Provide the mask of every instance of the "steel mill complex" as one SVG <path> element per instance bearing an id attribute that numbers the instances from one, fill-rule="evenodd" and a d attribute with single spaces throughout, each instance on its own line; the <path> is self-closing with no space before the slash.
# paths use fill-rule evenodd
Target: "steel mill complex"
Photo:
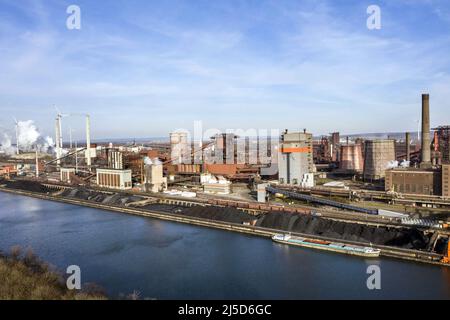
<path id="1" fill-rule="evenodd" d="M 448 265 L 448 252 L 450 196 L 450 126 L 436 123 L 431 130 L 431 100 L 429 94 L 423 94 L 417 105 L 419 111 L 421 102 L 422 119 L 420 132 L 400 132 L 369 134 L 344 134 L 331 130 L 329 135 L 315 135 L 305 129 L 284 130 L 279 136 L 257 136 L 241 132 L 219 132 L 204 134 L 199 138 L 186 131 L 174 131 L 158 141 L 102 141 L 91 139 L 91 115 L 81 114 L 85 128 L 85 140 L 63 139 L 66 117 L 80 117 L 76 114 L 64 114 L 58 111 L 55 122 L 55 152 L 42 153 L 15 146 L 13 153 L 0 154 L 0 190 L 71 203 L 248 233 L 287 239 L 277 233 L 287 232 L 307 234 L 308 238 L 294 236 L 285 242 L 301 241 L 302 246 L 319 246 L 326 249 L 332 248 L 337 240 L 351 243 L 355 251 L 367 255 L 384 255 L 418 261 Z M 368 243 L 379 245 L 379 249 L 366 249 Z"/>

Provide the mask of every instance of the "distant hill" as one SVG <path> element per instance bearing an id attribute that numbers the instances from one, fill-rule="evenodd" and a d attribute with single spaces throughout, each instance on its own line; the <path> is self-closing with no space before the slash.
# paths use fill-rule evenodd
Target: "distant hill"
<path id="1" fill-rule="evenodd" d="M 385 133 L 370 133 L 346 134 L 341 134 L 340 136 L 341 140 L 347 138 L 347 135 L 348 136 L 350 140 L 354 140 L 357 138 L 361 138 L 369 140 L 372 139 L 392 139 L 401 140 L 405 138 L 405 132 L 387 132 Z M 411 138 L 413 141 L 417 140 L 417 132 L 410 132 Z M 323 136 L 315 136 L 314 139 L 319 139 Z"/>

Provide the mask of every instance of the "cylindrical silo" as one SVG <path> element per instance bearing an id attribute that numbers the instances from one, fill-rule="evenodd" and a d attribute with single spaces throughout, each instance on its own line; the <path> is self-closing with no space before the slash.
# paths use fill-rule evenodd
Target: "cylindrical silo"
<path id="1" fill-rule="evenodd" d="M 340 150 L 340 154 L 339 169 L 344 171 L 348 171 L 363 172 L 364 164 L 362 153 L 362 148 L 361 144 L 352 144 L 348 145 L 341 145 Z"/>
<path id="2" fill-rule="evenodd" d="M 386 139 L 382 140 L 367 140 L 365 143 L 364 175 L 364 180 L 379 180 L 385 178 L 385 172 L 389 165 L 389 163 L 396 160 L 395 151 L 395 141 L 390 139 Z"/>

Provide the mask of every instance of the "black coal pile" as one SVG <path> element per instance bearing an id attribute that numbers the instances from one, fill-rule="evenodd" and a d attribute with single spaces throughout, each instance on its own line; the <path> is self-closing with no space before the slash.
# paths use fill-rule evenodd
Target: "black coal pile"
<path id="1" fill-rule="evenodd" d="M 171 213 L 181 214 L 184 209 L 185 211 L 186 207 L 177 205 L 173 205 L 161 203 L 152 203 L 154 204 L 150 204 L 140 207 L 147 210 L 160 211 L 164 212 Z"/>
<path id="2" fill-rule="evenodd" d="M 87 189 L 65 189 L 61 194 L 61 196 L 65 197 L 78 199 L 83 200 L 88 200 L 90 193 Z"/>
<path id="3" fill-rule="evenodd" d="M 352 241 L 357 241 L 371 243 L 381 245 L 386 245 L 412 249 L 425 249 L 430 239 L 420 231 L 414 228 L 393 228 L 369 226 L 355 223 L 351 223 L 336 221 L 329 219 L 298 214 L 291 214 L 275 212 L 270 212 L 257 221 L 256 226 L 308 234 Z"/>
<path id="4" fill-rule="evenodd" d="M 182 214 L 194 217 L 213 220 L 242 224 L 243 222 L 248 223 L 253 221 L 257 218 L 253 216 L 235 208 L 230 207 L 208 206 L 192 206 L 194 207 L 189 207 L 182 210 Z"/>
<path id="5" fill-rule="evenodd" d="M 5 184 L 7 188 L 23 190 L 33 192 L 42 193 L 46 193 L 50 191 L 49 189 L 38 182 L 34 181 L 16 180 L 6 180 L 1 182 L 1 184 Z"/>
<path id="6" fill-rule="evenodd" d="M 83 188 L 77 188 L 75 189 L 67 189 L 62 192 L 61 196 L 74 199 L 87 200 L 103 204 L 114 205 L 124 205 L 131 202 L 139 201 L 144 199 L 143 197 L 135 196 L 124 193 L 116 193 L 112 194 L 90 190 Z"/>

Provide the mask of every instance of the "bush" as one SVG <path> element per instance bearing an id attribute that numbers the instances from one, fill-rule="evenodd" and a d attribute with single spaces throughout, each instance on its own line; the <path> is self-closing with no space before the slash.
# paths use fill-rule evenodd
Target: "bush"
<path id="1" fill-rule="evenodd" d="M 29 249 L 23 252 L 21 248 L 16 246 L 12 248 L 9 255 L 0 252 L 0 300 L 62 300 L 78 300 L 107 299 L 101 288 L 92 284 L 86 285 L 86 289 L 81 291 L 69 290 L 67 288 L 62 274 L 40 259 Z"/>

